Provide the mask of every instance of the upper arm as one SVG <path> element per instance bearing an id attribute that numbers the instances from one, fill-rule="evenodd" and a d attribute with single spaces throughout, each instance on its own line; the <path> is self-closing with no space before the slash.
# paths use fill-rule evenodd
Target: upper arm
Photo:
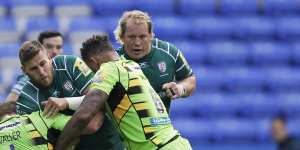
<path id="1" fill-rule="evenodd" d="M 78 90 L 82 95 L 90 83 L 93 76 L 94 75 L 92 71 L 80 58 L 76 57 L 75 57 L 73 61 L 75 61 L 74 62 L 71 74 L 72 72 L 72 74 L 74 85 Z"/>
<path id="2" fill-rule="evenodd" d="M 177 58 L 175 64 L 176 62 L 175 67 L 176 65 L 175 74 L 176 76 L 175 77 L 177 81 L 183 80 L 184 79 L 192 75 L 193 73 L 191 68 L 186 60 L 184 56 L 180 50 L 176 50 L 179 51 L 176 53 L 178 53 L 176 57 Z"/>

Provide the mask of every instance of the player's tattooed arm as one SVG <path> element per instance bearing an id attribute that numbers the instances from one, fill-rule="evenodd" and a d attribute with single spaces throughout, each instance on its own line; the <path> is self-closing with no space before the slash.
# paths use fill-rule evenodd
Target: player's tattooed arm
<path id="1" fill-rule="evenodd" d="M 61 135 L 57 141 L 56 145 L 55 150 L 63 150 L 71 146 L 74 142 L 78 140 L 80 136 L 83 132 L 87 126 L 97 113 L 97 112 L 101 111 L 101 109 L 104 105 L 105 101 L 107 100 L 108 96 L 104 91 L 98 90 L 94 89 L 96 90 L 91 90 L 88 92 L 79 108 L 65 127 Z M 102 124 L 103 123 L 99 123 L 99 129 Z M 102 122 L 103 120 L 104 119 L 100 120 Z"/>

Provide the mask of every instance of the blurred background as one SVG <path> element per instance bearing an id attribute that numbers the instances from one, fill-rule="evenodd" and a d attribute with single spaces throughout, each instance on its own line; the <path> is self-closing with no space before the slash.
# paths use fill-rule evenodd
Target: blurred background
<path id="1" fill-rule="evenodd" d="M 21 73 L 18 58 L 18 49 L 23 40 L 36 39 L 39 32 L 47 30 L 58 30 L 64 35 L 64 54 L 72 54 L 79 55 L 79 48 L 82 41 L 93 34 L 104 32 L 108 32 L 115 47 L 119 47 L 112 33 L 115 28 L 122 13 L 127 10 L 139 9 L 148 12 L 153 20 L 155 34 L 158 38 L 175 44 L 184 54 L 197 77 L 197 89 L 191 97 L 174 101 L 171 110 L 171 118 L 177 129 L 191 141 L 194 150 L 275 150 L 276 146 L 271 137 L 271 119 L 278 114 L 283 114 L 287 117 L 289 133 L 294 136 L 300 137 L 300 19 L 300 0 L 146 0 L 142 1 L 126 0 L 0 0 L 0 93 L 1 101 L 5 98 L 16 78 Z"/>

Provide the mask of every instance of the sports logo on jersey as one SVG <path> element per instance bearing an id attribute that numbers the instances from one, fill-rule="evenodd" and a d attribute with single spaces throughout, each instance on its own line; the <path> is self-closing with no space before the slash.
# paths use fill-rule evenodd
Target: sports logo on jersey
<path id="1" fill-rule="evenodd" d="M 63 86 L 65 90 L 66 89 L 68 91 L 73 91 L 74 88 L 73 87 L 72 83 L 70 81 L 66 81 Z"/>
<path id="2" fill-rule="evenodd" d="M 160 71 L 162 73 L 166 72 L 166 63 L 164 62 L 160 62 L 157 64 Z"/>
<path id="3" fill-rule="evenodd" d="M 88 76 L 92 71 L 91 70 L 81 59 L 77 58 L 75 62 L 74 67 L 77 67 L 79 70 L 80 71 L 86 76 Z"/>

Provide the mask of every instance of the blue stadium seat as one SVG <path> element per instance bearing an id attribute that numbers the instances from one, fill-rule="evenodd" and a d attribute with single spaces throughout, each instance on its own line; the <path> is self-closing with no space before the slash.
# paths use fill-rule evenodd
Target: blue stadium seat
<path id="1" fill-rule="evenodd" d="M 108 22 L 106 23 L 107 20 L 103 20 L 102 18 L 94 17 L 79 17 L 71 20 L 69 27 L 69 41 L 72 43 L 77 43 L 79 44 L 85 40 L 93 35 L 98 34 L 102 34 L 107 31 L 106 30 L 107 24 L 111 24 Z M 112 38 L 114 37 L 110 36 L 111 39 L 114 39 Z M 112 32 L 111 30 L 110 32 Z"/>
<path id="2" fill-rule="evenodd" d="M 211 121 L 210 123 L 210 120 L 203 119 L 199 120 L 191 119 L 179 119 L 173 118 L 175 119 L 171 119 L 174 126 L 174 128 L 178 130 L 182 136 L 190 140 L 191 144 L 194 141 L 198 143 L 204 142 L 208 142 L 213 137 L 212 133 L 214 129 L 212 125 L 213 125 Z"/>
<path id="3" fill-rule="evenodd" d="M 264 73 L 263 69 L 256 68 L 242 67 L 234 67 L 232 68 L 224 69 L 224 78 L 226 78 L 224 85 L 226 89 L 232 92 L 259 92 L 263 90 L 265 84 L 266 76 Z"/>
<path id="4" fill-rule="evenodd" d="M 234 21 L 236 25 L 235 32 L 235 37 L 236 35 L 239 39 L 246 40 L 260 40 L 273 39 L 275 34 L 275 22 L 273 19 L 266 17 L 260 17 L 250 16 L 252 17 L 246 16 L 248 17 L 244 17 L 236 18 Z"/>
<path id="5" fill-rule="evenodd" d="M 188 15 L 193 16 L 197 16 L 203 14 L 211 14 L 215 13 L 216 6 L 216 2 L 213 0 L 180 0 L 179 6 L 180 14 L 184 16 Z"/>
<path id="6" fill-rule="evenodd" d="M 197 78 L 197 90 L 202 91 L 217 91 L 221 89 L 223 85 L 225 80 L 226 80 L 223 75 L 224 72 L 222 67 L 201 66 L 200 66 L 198 67 L 194 67 L 193 70 Z"/>
<path id="7" fill-rule="evenodd" d="M 299 125 L 300 127 L 300 122 L 299 118 L 295 119 L 288 120 L 288 130 L 292 137 L 293 136 L 299 138 L 300 138 L 300 130 Z"/>
<path id="8" fill-rule="evenodd" d="M 272 42 L 255 42 L 257 43 L 253 43 L 249 46 L 251 47 L 249 53 L 250 51 L 250 57 L 252 62 L 257 65 L 276 65 L 274 64 L 281 65 L 279 64 L 287 65 L 289 62 L 291 58 L 291 49 L 289 45 L 285 43 L 276 42 L 278 43 Z"/>
<path id="9" fill-rule="evenodd" d="M 37 17 L 31 17 L 33 18 L 29 18 L 25 27 L 26 31 L 26 36 L 25 34 L 27 40 L 33 40 L 37 39 L 38 36 L 41 31 L 51 30 L 54 31 L 60 31 L 60 27 L 57 18 L 51 17 L 53 18 Z"/>
<path id="10" fill-rule="evenodd" d="M 36 31 L 53 30 L 59 30 L 60 28 L 59 23 L 57 18 L 53 17 L 49 18 L 41 17 L 31 17 L 33 18 L 29 18 L 27 22 L 26 29 L 27 33 L 29 31 Z"/>
<path id="11" fill-rule="evenodd" d="M 241 65 L 245 64 L 248 58 L 248 47 L 246 44 L 237 42 L 225 41 L 221 41 L 223 42 L 214 42 L 210 43 L 207 45 L 208 49 L 208 61 L 213 64 L 216 65 L 221 65 L 225 66 L 230 65 Z"/>
<path id="12" fill-rule="evenodd" d="M 0 43 L 0 57 L 1 59 L 6 58 L 18 58 L 18 54 L 19 48 L 20 45 L 17 43 Z"/>
<path id="13" fill-rule="evenodd" d="M 298 16 L 295 16 L 291 17 L 281 17 L 276 19 L 276 31 L 277 37 L 281 40 L 287 40 L 291 41 L 294 40 L 298 40 L 300 37 L 300 25 L 299 27 L 300 22 L 300 18 Z"/>
<path id="14" fill-rule="evenodd" d="M 275 144 L 273 143 L 222 143 L 218 144 L 214 143 L 208 144 L 199 144 L 195 143 L 193 146 L 193 150 L 238 150 L 236 149 L 241 150 L 276 150 L 277 148 Z"/>
<path id="15" fill-rule="evenodd" d="M 207 16 L 205 17 L 191 18 L 191 27 L 193 27 L 192 30 L 193 35 L 192 36 L 197 39 L 203 40 L 209 40 L 226 39 L 231 38 L 231 37 L 233 33 L 233 26 L 232 22 L 230 18 L 220 17 L 211 16 Z"/>
<path id="16" fill-rule="evenodd" d="M 47 0 L 10 0 L 12 1 L 8 1 L 9 5 L 11 8 L 11 12 L 13 16 L 20 17 L 27 17 L 38 16 L 42 16 L 44 17 L 48 15 L 50 10 L 48 6 L 49 4 Z"/>
<path id="17" fill-rule="evenodd" d="M 5 18 L 0 18 L 0 43 L 11 43 L 18 42 L 20 41 L 21 33 L 18 31 L 16 23 L 16 20 L 12 19 L 14 18 L 7 17 L 3 17 Z"/>
<path id="18" fill-rule="evenodd" d="M 8 3 L 9 5 L 9 1 L 5 0 L 0 0 L 0 17 L 5 17 L 7 15 L 9 8 Z"/>
<path id="19" fill-rule="evenodd" d="M 257 1 L 253 0 L 248 1 L 240 0 L 221 0 L 220 3 L 221 13 L 223 14 L 236 15 L 255 14 L 257 11 Z"/>
<path id="20" fill-rule="evenodd" d="M 246 92 L 244 93 L 236 94 L 235 96 L 239 101 L 238 106 L 240 110 L 239 109 L 241 117 L 252 118 L 269 118 L 275 116 L 280 110 L 279 105 L 280 105 L 275 96 L 271 95 L 267 95 L 262 93 L 256 92 Z"/>
<path id="21" fill-rule="evenodd" d="M 264 0 L 264 10 L 265 14 L 272 15 L 281 15 L 281 16 L 285 15 L 298 14 L 300 9 L 299 5 L 300 1 L 298 0 L 287 0 L 289 1 L 283 0 Z"/>
<path id="22" fill-rule="evenodd" d="M 164 1 L 158 0 L 147 0 L 145 1 L 134 1 L 134 9 L 136 9 L 144 11 L 150 14 L 151 15 L 172 15 L 174 12 L 174 6 L 175 8 L 174 0 L 162 0 Z"/>
<path id="23" fill-rule="evenodd" d="M 300 114 L 300 94 L 297 92 L 293 93 L 286 93 L 280 94 L 276 97 L 278 97 L 278 102 L 280 103 L 280 107 L 282 111 L 283 112 L 290 118 L 298 118 Z"/>
<path id="24" fill-rule="evenodd" d="M 221 119 L 215 121 L 214 137 L 216 141 L 221 142 L 242 142 L 253 141 L 256 139 L 257 135 L 257 123 L 254 121 L 249 120 L 245 119 Z"/>
<path id="25" fill-rule="evenodd" d="M 201 64 L 205 63 L 207 59 L 207 49 L 206 44 L 198 42 L 192 41 L 176 41 L 178 42 L 173 42 L 173 43 L 177 48 L 181 50 L 188 62 L 192 67 L 193 69 L 193 66 L 198 66 Z"/>
<path id="26" fill-rule="evenodd" d="M 181 100 L 175 101 L 172 103 L 170 104 L 172 105 L 170 111 L 171 117 L 178 118 L 189 118 L 193 119 L 198 117 L 199 115 L 198 110 L 200 105 L 199 101 L 200 102 L 202 97 L 201 94 L 195 92 L 192 96 L 185 98 Z"/>
<path id="27" fill-rule="evenodd" d="M 93 11 L 92 13 L 93 9 L 91 3 L 92 3 L 91 0 L 52 0 L 51 3 L 51 7 L 53 7 L 54 14 L 59 17 L 74 17 L 87 16 L 85 17 L 92 15 Z"/>
<path id="28" fill-rule="evenodd" d="M 73 49 L 74 49 L 72 45 L 72 44 L 65 42 L 63 45 L 63 54 L 66 55 L 73 55 L 74 53 Z"/>
<path id="29" fill-rule="evenodd" d="M 191 28 L 190 28 L 187 20 L 183 18 L 173 17 L 154 17 L 153 20 L 154 32 L 156 36 L 162 39 L 169 40 L 175 40 L 188 39 L 190 35 L 191 31 L 190 32 Z"/>
<path id="30" fill-rule="evenodd" d="M 299 66 L 300 64 L 300 41 L 295 41 L 297 42 L 291 43 L 292 53 L 292 61 Z"/>
<path id="31" fill-rule="evenodd" d="M 220 119 L 230 117 L 228 118 L 232 118 L 236 116 L 238 112 L 238 103 L 239 103 L 238 99 L 237 99 L 230 94 L 211 93 L 207 92 L 208 93 L 200 93 L 197 100 L 198 102 L 197 108 L 198 106 L 197 113 L 198 115 L 204 118 L 218 118 Z"/>
<path id="32" fill-rule="evenodd" d="M 295 92 L 300 91 L 300 73 L 299 69 L 293 69 L 286 67 L 273 67 L 275 68 L 268 69 L 266 70 L 267 80 L 266 82 L 268 87 L 271 91 L 277 92 L 281 91 L 282 92 L 290 92 L 294 91 Z"/>
<path id="33" fill-rule="evenodd" d="M 109 16 L 113 15 L 117 15 L 121 16 L 121 15 L 124 11 L 131 10 L 134 8 L 134 3 L 137 1 L 131 0 L 121 0 L 123 1 L 115 0 L 92 0 L 92 4 L 94 8 L 96 15 L 105 15 Z"/>

